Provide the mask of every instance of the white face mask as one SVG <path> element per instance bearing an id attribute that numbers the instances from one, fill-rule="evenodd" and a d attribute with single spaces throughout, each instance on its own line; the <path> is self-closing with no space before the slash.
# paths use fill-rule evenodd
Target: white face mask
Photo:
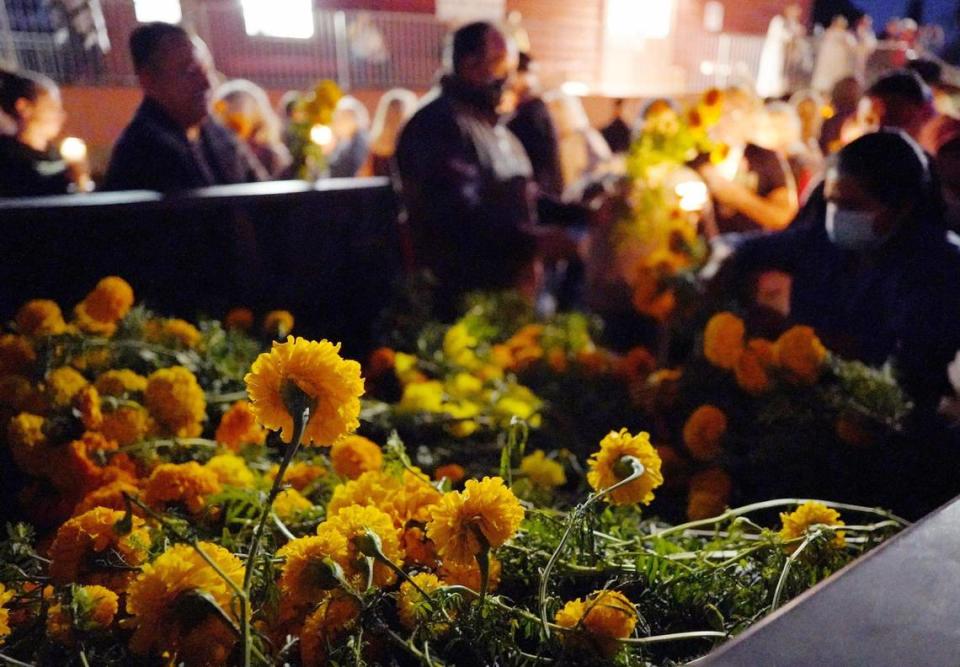
<path id="1" fill-rule="evenodd" d="M 830 241 L 839 247 L 850 250 L 862 252 L 874 249 L 880 246 L 885 239 L 877 235 L 874 230 L 876 214 L 871 212 L 842 209 L 832 202 L 827 202 L 825 223 L 827 235 Z"/>

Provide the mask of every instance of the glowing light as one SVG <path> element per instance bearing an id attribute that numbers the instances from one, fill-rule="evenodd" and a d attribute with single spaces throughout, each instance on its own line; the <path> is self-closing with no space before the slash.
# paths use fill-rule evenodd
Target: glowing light
<path id="1" fill-rule="evenodd" d="M 246 32 L 250 36 L 259 35 L 284 38 L 310 39 L 314 34 L 313 0 L 241 0 Z"/>
<path id="2" fill-rule="evenodd" d="M 589 86 L 585 83 L 577 81 L 567 81 L 561 85 L 561 91 L 565 94 L 576 97 L 580 97 L 588 95 L 590 91 Z"/>
<path id="3" fill-rule="evenodd" d="M 329 126 L 318 124 L 312 127 L 309 134 L 311 142 L 322 147 L 330 145 L 334 138 L 332 130 Z"/>
<path id="4" fill-rule="evenodd" d="M 84 141 L 75 137 L 67 137 L 62 142 L 60 146 L 60 153 L 64 160 L 69 163 L 74 163 L 83 161 L 87 156 L 87 147 Z"/>
<path id="5" fill-rule="evenodd" d="M 608 34 L 617 37 L 622 37 L 644 39 L 663 39 L 669 36 L 672 28 L 675 0 L 608 0 L 606 21 Z"/>
<path id="6" fill-rule="evenodd" d="M 702 181 L 686 181 L 677 184 L 675 187 L 675 193 L 680 199 L 679 206 L 681 210 L 688 212 L 698 212 L 704 209 L 708 201 L 709 195 L 707 187 Z"/>
<path id="7" fill-rule="evenodd" d="M 182 11 L 180 0 L 134 0 L 136 20 L 141 23 L 154 22 L 162 22 L 174 24 L 180 23 L 182 19 Z"/>

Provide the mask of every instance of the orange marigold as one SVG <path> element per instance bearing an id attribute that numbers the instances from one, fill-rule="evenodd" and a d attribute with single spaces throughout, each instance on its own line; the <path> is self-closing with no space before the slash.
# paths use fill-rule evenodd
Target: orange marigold
<path id="1" fill-rule="evenodd" d="M 215 439 L 234 451 L 238 451 L 243 445 L 264 445 L 266 438 L 266 431 L 258 422 L 250 403 L 244 400 L 234 403 L 222 417 L 215 433 Z"/>
<path id="2" fill-rule="evenodd" d="M 49 637 L 64 645 L 72 645 L 74 640 L 74 630 L 85 632 L 106 630 L 112 625 L 119 608 L 119 597 L 115 592 L 102 586 L 93 585 L 74 587 L 69 603 L 57 602 L 50 607 L 47 618 L 47 629 Z"/>
<path id="3" fill-rule="evenodd" d="M 140 490 L 136 483 L 128 478 L 116 480 L 105 484 L 87 493 L 74 509 L 73 516 L 79 515 L 98 507 L 102 507 L 125 512 L 126 506 L 124 495 L 139 496 Z M 133 511 L 139 515 L 142 511 L 133 505 Z"/>
<path id="4" fill-rule="evenodd" d="M 271 352 L 260 355 L 245 378 L 248 392 L 259 421 L 269 430 L 281 430 L 281 438 L 289 443 L 293 436 L 293 422 L 291 397 L 301 393 L 310 403 L 309 420 L 303 433 L 303 441 L 308 444 L 329 445 L 359 426 L 360 397 L 363 393 L 364 387 L 359 364 L 351 360 L 345 360 L 339 355 L 340 346 L 325 340 L 317 342 L 289 336 L 285 343 L 274 342 Z"/>
<path id="5" fill-rule="evenodd" d="M 243 488 L 253 487 L 256 479 L 254 475 L 243 458 L 232 454 L 221 454 L 213 457 L 204 465 L 207 469 L 213 471 L 220 483 L 225 486 L 231 486 Z"/>
<path id="6" fill-rule="evenodd" d="M 597 644 L 597 648 L 607 657 L 614 655 L 620 648 L 616 640 L 629 637 L 635 628 L 637 620 L 637 611 L 631 601 L 620 592 L 609 590 L 601 590 L 593 593 L 586 598 L 578 598 L 567 603 L 557 614 L 555 620 L 559 626 L 581 633 L 585 633 Z"/>
<path id="7" fill-rule="evenodd" d="M 368 531 L 376 534 L 380 541 L 382 553 L 397 566 L 403 565 L 404 556 L 399 533 L 390 516 L 376 507 L 354 505 L 340 510 L 317 527 L 317 536 L 324 536 L 329 532 L 338 532 L 346 538 L 347 550 L 345 572 L 351 576 L 359 576 L 361 572 L 358 566 L 364 556 L 373 555 L 364 549 L 365 537 Z M 378 560 L 373 566 L 373 580 L 375 585 L 381 586 L 393 584 L 397 578 L 394 570 Z"/>
<path id="8" fill-rule="evenodd" d="M 294 488 L 286 488 L 279 492 L 272 507 L 273 512 L 282 520 L 286 521 L 294 517 L 299 513 L 313 508 L 313 504 L 303 496 Z"/>
<path id="9" fill-rule="evenodd" d="M 355 479 L 365 472 L 379 470 L 383 461 L 382 451 L 378 445 L 365 437 L 353 434 L 340 439 L 331 447 L 330 458 L 333 469 L 337 474 L 350 479 Z"/>
<path id="10" fill-rule="evenodd" d="M 693 458 L 699 461 L 712 461 L 722 453 L 722 440 L 727 430 L 728 421 L 725 414 L 718 407 L 711 405 L 703 405 L 696 409 L 689 417 L 683 426 L 683 437 L 685 445 Z"/>
<path id="11" fill-rule="evenodd" d="M 312 485 L 318 479 L 327 475 L 327 470 L 322 466 L 306 462 L 292 462 L 288 468 L 283 481 L 298 491 L 302 492 Z M 279 465 L 273 465 L 266 475 L 272 482 L 279 471 Z"/>
<path id="12" fill-rule="evenodd" d="M 327 508 L 328 515 L 332 515 L 344 508 L 353 505 L 372 505 L 382 510 L 390 516 L 398 528 L 405 526 L 409 520 L 424 523 L 429 519 L 432 508 L 443 496 L 420 471 L 405 470 L 401 475 L 396 476 L 380 471 L 371 471 L 363 474 L 356 479 L 336 487 Z"/>
<path id="13" fill-rule="evenodd" d="M 214 472 L 193 461 L 181 464 L 165 463 L 156 467 L 145 484 L 145 502 L 159 510 L 171 505 L 183 505 L 192 515 L 202 511 L 205 505 L 205 497 L 221 491 L 221 484 Z"/>
<path id="14" fill-rule="evenodd" d="M 437 576 L 431 573 L 422 572 L 415 574 L 411 577 L 415 583 L 417 588 L 407 580 L 401 584 L 397 599 L 397 608 L 399 620 L 403 626 L 409 630 L 413 630 L 420 622 L 430 619 L 434 610 L 421 592 L 422 591 L 429 595 L 441 587 L 441 583 Z"/>
<path id="15" fill-rule="evenodd" d="M 134 302 L 134 294 L 130 285 L 120 277 L 108 277 L 101 280 L 97 285 L 75 309 L 77 324 L 82 331 L 93 334 L 99 334 L 110 336 L 116 331 L 116 323 L 128 313 Z"/>
<path id="16" fill-rule="evenodd" d="M 465 469 L 459 465 L 454 463 L 450 463 L 439 466 L 434 470 L 433 477 L 436 481 L 441 481 L 445 479 L 449 480 L 451 484 L 456 484 L 464 478 L 466 474 Z"/>
<path id="17" fill-rule="evenodd" d="M 36 354 L 30 342 L 24 337 L 10 334 L 0 336 L 0 374 L 13 374 L 28 375 L 33 365 L 36 361 Z"/>
<path id="18" fill-rule="evenodd" d="M 600 442 L 600 450 L 592 454 L 588 462 L 589 470 L 587 474 L 588 483 L 596 491 L 607 489 L 627 478 L 633 473 L 632 466 L 627 465 L 625 459 L 630 456 L 636 459 L 644 466 L 644 472 L 640 477 L 606 495 L 605 499 L 612 504 L 625 505 L 637 503 L 648 504 L 654 499 L 654 489 L 662 484 L 661 462 L 656 450 L 650 442 L 648 433 L 642 432 L 635 436 L 631 435 L 625 428 L 618 431 L 612 431 Z"/>
<path id="19" fill-rule="evenodd" d="M 438 569 L 438 574 L 444 583 L 449 586 L 460 585 L 479 593 L 481 585 L 481 572 L 478 564 L 475 559 L 467 562 L 460 562 L 453 560 L 444 560 Z M 488 587 L 491 592 L 497 589 L 501 580 L 502 564 L 492 553 L 489 557 L 489 576 Z"/>
<path id="20" fill-rule="evenodd" d="M 745 326 L 742 320 L 729 312 L 722 312 L 715 315 L 709 320 L 704 333 L 704 356 L 715 366 L 725 369 L 733 369 L 744 349 L 744 342 Z"/>
<path id="21" fill-rule="evenodd" d="M 43 455 L 47 441 L 44 432 L 45 420 L 42 416 L 24 412 L 12 418 L 8 424 L 7 431 L 7 440 L 14 462 L 25 472 L 32 475 L 39 475 L 49 463 Z"/>
<path id="22" fill-rule="evenodd" d="M 814 501 L 809 501 L 802 504 L 793 513 L 780 513 L 782 527 L 779 534 L 785 540 L 790 540 L 805 537 L 810 529 L 814 525 L 843 526 L 844 522 L 840 518 L 839 512 L 821 503 Z M 841 549 L 845 544 L 845 533 L 837 530 L 832 544 Z"/>
<path id="23" fill-rule="evenodd" d="M 145 396 L 145 403 L 151 414 L 165 433 L 177 437 L 198 437 L 202 431 L 202 423 L 205 418 L 206 402 L 204 393 L 193 373 L 184 367 L 175 366 L 155 371 L 149 376 Z"/>
<path id="24" fill-rule="evenodd" d="M 38 299 L 29 301 L 20 308 L 16 314 L 15 321 L 18 330 L 22 335 L 33 336 L 58 335 L 64 332 L 66 325 L 60 307 L 55 301 Z"/>
<path id="25" fill-rule="evenodd" d="M 9 623 L 9 610 L 6 606 L 15 596 L 15 592 L 6 588 L 1 582 L 0 585 L 0 645 L 3 641 L 10 633 L 11 629 Z"/>
<path id="26" fill-rule="evenodd" d="M 501 546 L 517 532 L 524 516 L 524 510 L 517 498 L 500 477 L 485 477 L 481 480 L 468 480 L 462 492 L 452 492 L 445 494 L 433 508 L 427 528 L 427 535 L 436 545 L 439 553 L 446 559 L 463 562 L 471 560 L 487 546 L 492 549 Z"/>
<path id="27" fill-rule="evenodd" d="M 122 405 L 115 410 L 104 412 L 102 416 L 102 422 L 100 430 L 107 438 L 117 442 L 119 446 L 127 446 L 143 440 L 154 430 L 155 424 L 146 409 L 133 405 Z"/>
<path id="28" fill-rule="evenodd" d="M 775 364 L 776 353 L 772 343 L 763 339 L 754 339 L 749 342 L 737 361 L 734 368 L 735 377 L 738 384 L 743 390 L 751 394 L 762 394 L 770 388 L 769 368 Z"/>
<path id="29" fill-rule="evenodd" d="M 292 332 L 295 322 L 294 317 L 289 311 L 283 310 L 275 310 L 267 313 L 264 318 L 263 327 L 264 333 L 272 338 L 281 339 L 285 338 Z"/>
<path id="30" fill-rule="evenodd" d="M 728 505 L 732 489 L 732 481 L 727 473 L 720 468 L 711 468 L 699 472 L 691 476 L 687 507 L 687 518 L 692 521 L 714 517 L 722 514 Z"/>
<path id="31" fill-rule="evenodd" d="M 145 327 L 145 337 L 148 341 L 173 347 L 196 348 L 202 340 L 202 334 L 194 325 L 182 319 L 172 318 L 171 319 L 153 320 L 148 321 Z"/>
<path id="32" fill-rule="evenodd" d="M 248 331 L 253 327 L 254 321 L 254 317 L 253 313 L 249 308 L 241 307 L 231 308 L 224 318 L 224 326 L 227 330 Z"/>
<path id="33" fill-rule="evenodd" d="M 777 362 L 793 380 L 805 384 L 812 384 L 816 382 L 827 358 L 827 351 L 811 327 L 799 325 L 793 327 L 780 336 L 775 345 Z"/>
<path id="34" fill-rule="evenodd" d="M 282 603 L 297 607 L 304 607 L 318 603 L 331 590 L 341 585 L 332 577 L 331 570 L 324 560 L 328 559 L 342 568 L 347 572 L 355 569 L 355 564 L 349 560 L 347 536 L 336 530 L 324 530 L 316 535 L 303 537 L 292 540 L 278 550 L 276 555 L 284 561 L 279 582 Z"/>
<path id="35" fill-rule="evenodd" d="M 99 393 L 94 385 L 87 385 L 74 395 L 72 401 L 74 410 L 78 413 L 81 420 L 85 428 L 89 430 L 96 430 L 101 428 L 103 420 L 103 415 L 101 409 L 101 403 Z"/>
<path id="36" fill-rule="evenodd" d="M 303 667 L 324 667 L 328 664 L 326 658 L 328 646 L 334 643 L 337 638 L 352 628 L 360 614 L 360 604 L 355 598 L 337 590 L 325 598 L 306 620 L 300 635 L 300 643 L 301 663 Z"/>
<path id="37" fill-rule="evenodd" d="M 45 382 L 47 398 L 54 407 L 64 407 L 69 406 L 74 396 L 82 389 L 88 385 L 87 380 L 78 372 L 72 368 L 64 366 L 56 369 L 48 373 Z"/>
<path id="38" fill-rule="evenodd" d="M 99 392 L 104 395 L 119 397 L 129 394 L 143 393 L 147 386 L 147 379 L 131 370 L 127 369 L 116 369 L 107 371 L 98 376 L 94 384 Z"/>

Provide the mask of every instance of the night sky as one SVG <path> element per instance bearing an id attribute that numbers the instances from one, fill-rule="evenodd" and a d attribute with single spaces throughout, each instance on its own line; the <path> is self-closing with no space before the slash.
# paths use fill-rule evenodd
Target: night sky
<path id="1" fill-rule="evenodd" d="M 888 18 L 895 16 L 903 16 L 906 12 L 907 0 L 855 0 L 855 4 L 874 18 L 875 26 L 880 30 Z M 948 29 L 952 28 L 951 24 L 951 15 L 960 0 L 925 0 L 925 22 L 939 23 Z"/>

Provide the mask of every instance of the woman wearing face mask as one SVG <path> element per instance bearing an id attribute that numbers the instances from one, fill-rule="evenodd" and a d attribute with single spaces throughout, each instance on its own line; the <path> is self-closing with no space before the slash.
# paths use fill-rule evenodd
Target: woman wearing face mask
<path id="1" fill-rule="evenodd" d="M 0 70 L 0 112 L 12 120 L 13 134 L 0 136 L 0 197 L 16 197 L 61 194 L 89 189 L 90 182 L 85 159 L 67 164 L 52 148 L 52 142 L 60 133 L 66 118 L 57 86 L 46 77 L 26 72 L 17 73 Z"/>

